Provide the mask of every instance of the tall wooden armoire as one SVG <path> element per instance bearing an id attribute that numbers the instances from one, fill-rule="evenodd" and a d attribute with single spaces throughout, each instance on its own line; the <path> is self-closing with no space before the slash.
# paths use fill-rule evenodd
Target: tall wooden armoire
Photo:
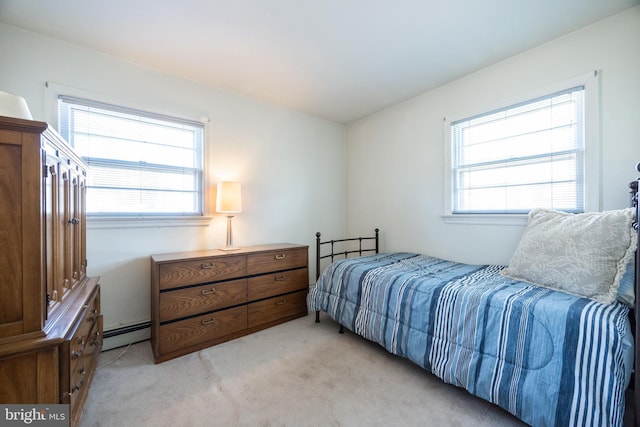
<path id="1" fill-rule="evenodd" d="M 78 423 L 102 345 L 102 322 L 98 278 L 86 276 L 86 222 L 85 203 L 87 166 L 64 140 L 46 123 L 0 116 L 0 385 L 0 403 L 11 404 L 65 403 L 70 405 L 71 426 Z"/>

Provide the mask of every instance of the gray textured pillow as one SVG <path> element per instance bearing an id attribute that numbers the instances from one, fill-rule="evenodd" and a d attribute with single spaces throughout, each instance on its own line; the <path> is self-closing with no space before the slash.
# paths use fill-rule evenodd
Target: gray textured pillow
<path id="1" fill-rule="evenodd" d="M 615 301 L 620 281 L 625 272 L 627 264 L 634 259 L 637 237 L 631 226 L 636 214 L 633 208 L 628 209 L 574 214 L 545 209 L 535 209 L 530 212 L 528 224 L 514 253 L 507 268 L 501 271 L 507 277 L 520 280 L 609 304 Z"/>

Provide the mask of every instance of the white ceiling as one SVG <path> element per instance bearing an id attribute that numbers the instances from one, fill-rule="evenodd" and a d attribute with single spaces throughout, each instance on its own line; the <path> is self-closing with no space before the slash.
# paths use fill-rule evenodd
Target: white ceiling
<path id="1" fill-rule="evenodd" d="M 0 0 L 0 22 L 61 39 L 204 84 L 243 94 L 341 123 L 347 123 L 414 96 L 638 4 L 638 0 L 268 0 Z"/>

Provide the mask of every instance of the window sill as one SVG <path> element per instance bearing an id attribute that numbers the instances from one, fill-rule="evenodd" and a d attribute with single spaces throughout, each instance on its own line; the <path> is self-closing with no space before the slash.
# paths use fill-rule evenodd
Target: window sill
<path id="1" fill-rule="evenodd" d="M 196 216 L 190 217 L 179 216 L 175 217 L 87 217 L 87 229 L 115 229 L 138 228 L 178 227 L 209 226 L 212 216 Z"/>
<path id="2" fill-rule="evenodd" d="M 492 225 L 525 226 L 528 221 L 528 214 L 443 214 L 441 217 L 445 223 L 456 224 Z"/>

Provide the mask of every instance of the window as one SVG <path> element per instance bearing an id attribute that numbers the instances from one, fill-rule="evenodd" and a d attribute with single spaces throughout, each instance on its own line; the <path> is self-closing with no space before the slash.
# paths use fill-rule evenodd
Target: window
<path id="1" fill-rule="evenodd" d="M 585 210 L 585 85 L 578 85 L 540 97 L 450 123 L 451 153 L 451 213 L 456 214 L 500 214 L 527 213 L 530 209 L 538 207 L 556 209 L 572 212 L 581 212 Z"/>
<path id="2" fill-rule="evenodd" d="M 203 145 L 204 125 L 199 122 L 180 119 L 68 96 L 60 95 L 58 101 L 60 132 L 91 168 L 87 185 L 87 214 L 94 216 L 203 216 Z"/>

